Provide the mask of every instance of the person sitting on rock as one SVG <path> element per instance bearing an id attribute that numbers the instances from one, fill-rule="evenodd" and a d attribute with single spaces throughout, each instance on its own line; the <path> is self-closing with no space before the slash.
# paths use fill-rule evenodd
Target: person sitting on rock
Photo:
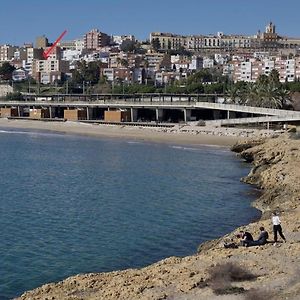
<path id="1" fill-rule="evenodd" d="M 260 228 L 260 234 L 258 238 L 258 240 L 253 241 L 249 241 L 246 243 L 245 244 L 246 247 L 254 246 L 258 246 L 265 245 L 267 242 L 269 236 L 267 231 L 265 231 L 264 227 L 260 227 L 259 230 Z"/>
<path id="2" fill-rule="evenodd" d="M 241 230 L 239 234 L 236 236 L 239 238 L 241 238 L 240 243 L 242 246 L 246 246 L 247 243 L 250 242 L 254 241 L 253 237 L 250 232 Z"/>

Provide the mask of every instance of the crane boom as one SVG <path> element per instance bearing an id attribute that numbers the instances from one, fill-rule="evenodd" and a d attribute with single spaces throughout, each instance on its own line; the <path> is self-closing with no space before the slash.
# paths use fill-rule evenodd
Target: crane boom
<path id="1" fill-rule="evenodd" d="M 43 52 L 43 56 L 45 59 L 49 59 L 48 58 L 53 50 L 56 46 L 61 40 L 67 32 L 67 30 L 65 30 L 56 40 L 51 47 L 47 50 Z"/>

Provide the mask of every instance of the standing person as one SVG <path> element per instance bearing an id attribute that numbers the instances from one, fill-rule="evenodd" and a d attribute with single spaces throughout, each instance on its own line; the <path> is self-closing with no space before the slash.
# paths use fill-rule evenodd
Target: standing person
<path id="1" fill-rule="evenodd" d="M 282 232 L 281 222 L 279 218 L 279 217 L 276 212 L 273 212 L 272 215 L 272 220 L 273 228 L 274 238 L 275 244 L 277 241 L 277 233 L 279 233 L 279 234 L 284 241 L 286 242 L 286 239 Z"/>

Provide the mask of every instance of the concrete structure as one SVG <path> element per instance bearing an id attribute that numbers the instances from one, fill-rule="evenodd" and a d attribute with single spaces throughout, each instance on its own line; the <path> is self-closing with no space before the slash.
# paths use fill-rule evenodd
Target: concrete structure
<path id="1" fill-rule="evenodd" d="M 94 29 L 89 32 L 85 34 L 84 39 L 84 48 L 86 49 L 93 50 L 98 49 L 105 46 L 109 45 L 110 41 L 110 37 L 106 34 L 101 32 L 97 29 Z"/>
<path id="2" fill-rule="evenodd" d="M 1 45 L 0 48 L 0 62 L 9 61 L 13 59 L 14 57 L 15 52 L 18 48 L 19 47 L 8 45 Z"/>
<path id="3" fill-rule="evenodd" d="M 239 49 L 246 49 L 250 50 L 257 49 L 269 50 L 292 49 L 299 49 L 300 45 L 300 38 L 292 38 L 281 36 L 276 33 L 275 26 L 272 22 L 270 22 L 263 33 L 259 32 L 254 35 L 226 35 L 220 31 L 215 35 L 192 35 L 188 36 L 169 33 L 154 32 L 150 34 L 150 41 L 157 38 L 160 46 L 159 50 L 178 50 L 183 47 L 184 49 L 196 52 L 204 50 L 221 50 L 225 52 L 231 51 L 235 51 Z"/>
<path id="4" fill-rule="evenodd" d="M 300 123 L 300 112 L 296 111 L 244 106 L 211 102 L 201 102 L 196 100 L 199 95 L 168 95 L 151 94 L 147 95 L 140 95 L 139 99 L 134 98 L 138 95 L 131 95 L 131 98 L 123 98 L 123 95 L 114 95 L 115 99 L 109 98 L 103 99 L 103 97 L 112 97 L 112 95 L 86 95 L 81 97 L 89 97 L 90 101 L 76 101 L 76 95 L 64 95 L 67 97 L 72 97 L 72 101 L 64 101 L 63 95 L 55 95 L 51 98 L 58 97 L 59 101 L 50 100 L 38 101 L 6 101 L 0 102 L 0 107 L 5 109 L 10 108 L 17 108 L 18 116 L 25 116 L 25 111 L 29 109 L 37 109 L 48 108 L 50 113 L 51 118 L 60 118 L 64 117 L 70 120 L 86 120 L 92 122 L 101 122 L 105 121 L 105 111 L 125 111 L 130 112 L 130 118 L 131 122 L 148 122 L 152 121 L 161 122 L 172 122 L 205 120 L 206 123 L 221 121 L 230 124 L 241 124 L 267 122 L 274 122 L 284 124 L 291 124 Z M 91 101 L 91 96 L 98 96 L 98 100 Z M 205 97 L 216 97 L 216 95 L 205 95 Z M 123 119 L 118 116 L 118 120 Z"/>
<path id="5" fill-rule="evenodd" d="M 125 41 L 131 41 L 135 42 L 135 38 L 134 35 L 124 35 L 116 36 L 118 35 L 113 35 L 111 38 L 112 43 L 115 44 L 120 45 Z"/>
<path id="6" fill-rule="evenodd" d="M 234 82 L 240 81 L 251 82 L 255 82 L 260 75 L 266 75 L 268 76 L 273 69 L 277 70 L 279 74 L 279 79 L 281 83 L 288 82 L 292 82 L 300 79 L 300 58 L 297 57 L 292 59 L 284 59 L 280 57 L 274 57 L 276 58 L 262 59 L 251 59 L 244 61 L 234 61 L 233 63 L 234 69 L 233 74 L 233 78 Z"/>
<path id="7" fill-rule="evenodd" d="M 44 36 L 40 36 L 36 38 L 35 47 L 35 48 L 40 49 L 47 49 L 45 48 L 49 46 L 48 38 Z"/>
<path id="8" fill-rule="evenodd" d="M 40 82 L 45 84 L 54 82 L 56 80 L 61 80 L 64 73 L 69 73 L 69 62 L 67 61 L 49 58 L 48 60 L 35 60 L 33 61 L 32 70 L 32 77 L 36 80 Z"/>

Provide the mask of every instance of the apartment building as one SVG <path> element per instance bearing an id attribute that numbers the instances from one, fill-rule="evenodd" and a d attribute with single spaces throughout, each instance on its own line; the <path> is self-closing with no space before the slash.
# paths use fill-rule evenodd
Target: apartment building
<path id="1" fill-rule="evenodd" d="M 136 40 L 134 35 L 113 35 L 111 38 L 113 44 L 121 45 L 124 41 L 130 41 L 135 42 L 135 40 Z"/>
<path id="2" fill-rule="evenodd" d="M 69 68 L 69 62 L 67 61 L 56 59 L 50 59 L 46 60 L 33 60 L 32 71 L 32 77 L 36 80 L 40 82 L 45 84 L 52 83 L 56 80 L 61 80 L 63 76 L 63 74 L 68 73 L 69 73 L 70 69 Z"/>
<path id="3" fill-rule="evenodd" d="M 105 76 L 107 80 L 108 81 L 114 83 L 129 83 L 133 82 L 133 70 L 129 69 L 131 68 L 120 67 L 118 68 L 104 68 L 101 70 L 102 74 L 102 76 Z"/>
<path id="4" fill-rule="evenodd" d="M 44 49 L 49 46 L 48 38 L 44 36 L 40 36 L 36 38 L 35 47 L 35 48 L 40 49 L 40 48 Z"/>
<path id="5" fill-rule="evenodd" d="M 85 34 L 84 39 L 84 48 L 90 50 L 94 50 L 98 49 L 102 47 L 108 46 L 110 42 L 110 37 L 106 34 L 102 32 L 101 32 L 97 29 L 92 29 L 91 31 Z"/>
<path id="6" fill-rule="evenodd" d="M 163 60 L 165 55 L 162 53 L 153 53 L 149 52 L 151 53 L 146 53 L 144 56 L 145 61 L 147 61 L 148 67 L 148 69 L 155 70 L 159 70 L 161 63 Z"/>
<path id="7" fill-rule="evenodd" d="M 152 32 L 150 35 L 150 42 L 153 43 L 151 42 L 155 39 L 159 40 L 160 50 L 177 50 L 183 47 L 184 48 L 188 48 L 186 47 L 187 43 L 187 38 L 184 36 L 170 33 Z"/>
<path id="8" fill-rule="evenodd" d="M 0 46 L 0 62 L 9 61 L 13 59 L 14 57 L 15 52 L 18 48 L 18 47 L 5 44 Z"/>
<path id="9" fill-rule="evenodd" d="M 234 69 L 233 74 L 233 78 L 234 82 L 240 81 L 251 82 L 256 82 L 260 75 L 269 75 L 272 70 L 276 69 L 279 74 L 279 78 L 280 82 L 292 82 L 300 79 L 300 58 L 289 59 L 285 59 L 277 57 L 273 59 L 272 58 L 260 60 L 255 58 L 245 61 L 234 61 L 233 63 Z"/>

